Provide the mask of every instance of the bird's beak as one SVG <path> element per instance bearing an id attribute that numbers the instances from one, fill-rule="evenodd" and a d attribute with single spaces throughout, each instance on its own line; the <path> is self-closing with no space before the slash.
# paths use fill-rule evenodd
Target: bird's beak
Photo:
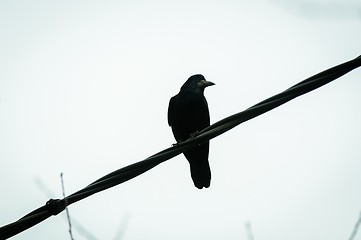
<path id="1" fill-rule="evenodd" d="M 205 87 L 211 86 L 216 84 L 214 83 L 209 81 L 203 80 L 201 80 L 198 84 L 198 86 L 206 88 Z"/>

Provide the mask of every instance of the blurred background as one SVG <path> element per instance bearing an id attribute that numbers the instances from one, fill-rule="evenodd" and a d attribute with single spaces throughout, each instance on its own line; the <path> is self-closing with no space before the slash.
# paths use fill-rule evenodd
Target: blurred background
<path id="1" fill-rule="evenodd" d="M 110 172 L 143 159 L 176 143 L 167 122 L 168 102 L 190 75 L 200 73 L 217 85 L 205 90 L 210 110 L 212 123 L 249 107 L 321 71 L 361 55 L 361 2 L 355 0 L 305 1 L 301 0 L 209 1 L 88 1 L 2 0 L 0 4 L 0 187 L 1 191 L 0 226 L 9 224 L 42 205 L 50 198 L 62 198 L 60 172 L 64 174 L 65 189 L 67 196 Z M 336 81 L 243 124 L 211 141 L 210 156 L 212 183 L 209 189 L 198 190 L 193 186 L 187 161 L 180 155 L 128 182 L 92 196 L 69 207 L 75 239 L 175 239 L 274 239 L 283 240 L 326 239 L 333 240 L 348 239 L 361 210 L 361 125 L 361 69 L 357 69 Z M 16 236 L 11 239 L 70 239 L 64 212 Z M 77 229 L 80 225 L 86 229 L 83 233 Z"/>

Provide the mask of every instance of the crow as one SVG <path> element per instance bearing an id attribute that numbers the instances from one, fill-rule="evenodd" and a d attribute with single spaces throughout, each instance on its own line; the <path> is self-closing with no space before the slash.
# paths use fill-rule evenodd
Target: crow
<path id="1" fill-rule="evenodd" d="M 184 141 L 193 136 L 210 125 L 210 119 L 208 105 L 204 93 L 204 89 L 209 86 L 216 85 L 212 82 L 206 81 L 203 75 L 197 74 L 190 77 L 182 86 L 178 94 L 174 96 L 170 99 L 168 110 L 168 123 L 171 128 L 177 143 Z M 195 186 L 199 189 L 210 187 L 211 173 L 208 159 L 209 151 L 209 140 L 183 153 L 190 165 L 191 176 Z"/>

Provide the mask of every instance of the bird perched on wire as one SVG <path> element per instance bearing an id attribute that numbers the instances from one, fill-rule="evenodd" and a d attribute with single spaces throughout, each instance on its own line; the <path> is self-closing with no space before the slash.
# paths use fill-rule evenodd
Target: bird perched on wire
<path id="1" fill-rule="evenodd" d="M 182 86 L 179 93 L 170 99 L 168 110 L 168 124 L 171 126 L 173 134 L 177 142 L 178 143 L 186 140 L 192 136 L 210 125 L 210 119 L 208 105 L 204 93 L 204 89 L 209 86 L 215 85 L 214 83 L 205 80 L 204 76 L 200 74 L 197 74 L 190 77 Z M 184 152 L 184 154 L 190 165 L 191 176 L 196 187 L 200 189 L 204 187 L 207 188 L 210 186 L 211 174 L 208 158 L 209 152 L 209 140 L 191 149 Z"/>

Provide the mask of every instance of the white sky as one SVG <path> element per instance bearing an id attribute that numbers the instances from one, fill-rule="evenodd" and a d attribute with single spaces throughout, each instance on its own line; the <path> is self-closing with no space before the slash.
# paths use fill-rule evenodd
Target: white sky
<path id="1" fill-rule="evenodd" d="M 29 1 L 6 1 L 0 1 L 0 188 L 2 193 L 0 208 L 0 226 L 8 224 L 44 204 L 50 198 L 35 181 L 40 179 L 56 194 L 55 198 L 61 198 L 60 172 L 64 173 L 67 194 L 71 194 L 107 173 L 150 156 L 175 142 L 166 119 L 169 98 L 178 92 L 181 85 L 191 74 L 200 73 L 217 84 L 206 90 L 212 123 L 240 111 L 297 83 L 310 76 L 361 54 L 361 4 L 357 1 L 231 1 Z M 187 161 L 181 155 L 124 184 L 92 196 L 69 207 L 70 215 L 99 239 L 114 239 L 119 227 L 124 225 L 124 240 L 145 239 L 247 239 L 245 223 L 250 221 L 255 239 L 302 240 L 318 239 L 339 240 L 348 238 L 361 209 L 361 125 L 361 81 L 361 69 L 357 69 L 330 84 L 246 123 L 211 141 L 210 160 L 212 172 L 212 181 L 210 189 L 198 190 L 193 186 Z M 12 239 L 69 239 L 64 212 L 18 235 Z M 74 229 L 75 240 L 86 239 Z"/>

